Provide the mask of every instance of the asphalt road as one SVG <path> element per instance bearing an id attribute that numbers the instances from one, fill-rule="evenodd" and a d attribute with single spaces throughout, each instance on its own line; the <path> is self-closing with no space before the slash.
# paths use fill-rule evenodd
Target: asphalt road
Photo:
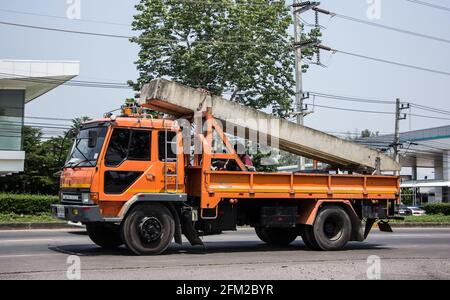
<path id="1" fill-rule="evenodd" d="M 194 248 L 186 244 L 182 246 L 172 245 L 166 254 L 155 256 L 139 257 L 131 255 L 124 247 L 114 251 L 105 251 L 91 243 L 89 239 L 82 230 L 69 230 L 0 231 L 0 279 L 67 279 L 67 270 L 74 270 L 70 255 L 78 255 L 81 265 L 80 271 L 81 279 L 317 279 L 368 279 L 368 272 L 371 278 L 392 279 L 450 279 L 450 228 L 423 229 L 412 228 L 408 229 L 394 229 L 396 233 L 382 233 L 375 230 L 365 243 L 350 243 L 345 250 L 337 252 L 319 252 L 309 251 L 304 245 L 300 238 L 289 247 L 270 247 L 259 241 L 251 228 L 215 236 L 205 237 L 206 252 L 199 248 Z"/>

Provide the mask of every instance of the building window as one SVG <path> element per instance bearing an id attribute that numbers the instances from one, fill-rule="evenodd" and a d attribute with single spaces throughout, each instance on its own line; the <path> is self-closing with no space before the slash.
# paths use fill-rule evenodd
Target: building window
<path id="1" fill-rule="evenodd" d="M 9 151 L 22 151 L 22 137 L 24 113 L 25 90 L 0 90 L 0 150 Z"/>

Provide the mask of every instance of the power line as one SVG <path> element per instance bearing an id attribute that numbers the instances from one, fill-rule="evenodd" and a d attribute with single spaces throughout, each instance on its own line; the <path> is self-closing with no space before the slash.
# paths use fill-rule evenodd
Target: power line
<path id="1" fill-rule="evenodd" d="M 128 86 L 127 84 L 119 82 L 114 82 L 94 81 L 88 81 L 76 80 L 72 79 L 70 82 L 74 84 L 94 84 L 111 85 L 124 86 Z M 29 80 L 34 80 L 45 83 L 61 83 L 68 82 L 65 80 L 50 78 L 42 78 L 36 77 L 38 78 L 33 78 Z M 0 75 L 11 76 L 4 79 L 23 79 L 23 77 L 19 75 L 15 74 L 7 73 L 0 72 Z"/>
<path id="2" fill-rule="evenodd" d="M 450 12 L 450 7 L 447 7 L 430 3 L 422 1 L 414 0 L 406 0 L 406 1 L 420 5 L 429 7 L 441 10 Z"/>
<path id="3" fill-rule="evenodd" d="M 332 49 L 334 50 L 331 51 L 335 52 L 355 57 L 361 58 L 378 62 L 390 64 L 417 70 L 429 72 L 442 75 L 450 76 L 450 72 L 448 72 L 432 69 L 416 66 L 388 60 L 364 55 L 345 51 Z"/>
<path id="4" fill-rule="evenodd" d="M 423 110 L 440 114 L 450 115 L 450 111 L 438 109 L 426 106 L 413 103 L 411 103 L 411 107 L 413 107 L 417 109 Z"/>
<path id="5" fill-rule="evenodd" d="M 52 18 L 80 22 L 103 24 L 121 26 L 125 26 L 129 28 L 130 28 L 130 24 L 120 23 L 105 21 L 96 20 L 83 18 L 81 19 L 70 19 L 66 17 L 54 15 L 45 14 L 41 14 L 29 12 L 13 10 L 9 9 L 0 8 L 0 11 L 16 14 L 27 15 L 35 16 Z"/>
<path id="6" fill-rule="evenodd" d="M 365 110 L 353 109 L 337 107 L 314 104 L 315 107 L 317 107 L 331 109 L 344 111 L 355 112 L 367 113 L 380 114 L 390 115 L 394 115 L 396 113 L 391 112 L 379 111 Z"/>
<path id="7" fill-rule="evenodd" d="M 347 101 L 354 102 L 373 103 L 374 104 L 395 104 L 395 101 L 387 100 L 375 99 L 360 97 L 352 97 L 339 95 L 335 95 L 317 92 L 311 91 L 308 93 L 313 96 L 316 96 L 322 98 L 327 98 L 331 99 Z"/>
<path id="8" fill-rule="evenodd" d="M 40 78 L 24 78 L 14 74 L 0 73 L 4 77 L 1 79 L 7 79 L 21 81 L 26 82 L 30 82 L 61 85 L 80 87 L 97 88 L 125 89 L 133 89 L 129 85 L 120 83 L 108 82 L 88 81 L 70 80 L 70 81 L 54 79 Z M 5 78 L 4 76 L 9 76 Z"/>
<path id="9" fill-rule="evenodd" d="M 450 40 L 448 39 L 438 37 L 419 33 L 394 27 L 389 26 L 368 21 L 348 16 L 340 14 L 334 13 L 333 15 L 342 19 L 343 19 L 355 22 L 384 29 L 401 33 L 414 36 L 446 43 L 450 43 Z"/>
<path id="10" fill-rule="evenodd" d="M 44 117 L 28 116 L 23 117 L 26 119 L 30 119 L 45 120 L 63 121 L 68 121 L 72 122 L 74 120 L 72 119 L 57 118 L 49 117 Z"/>
<path id="11" fill-rule="evenodd" d="M 16 23 L 0 21 L 0 24 L 11 26 L 27 28 L 31 29 L 35 29 L 48 31 L 52 31 L 66 33 L 78 34 L 83 35 L 96 36 L 113 38 L 128 39 L 132 38 L 129 36 L 112 34 L 98 33 L 82 31 L 71 30 L 54 28 L 38 26 L 29 25 Z"/>
<path id="12" fill-rule="evenodd" d="M 103 37 L 124 39 L 128 40 L 132 39 L 153 41 L 158 42 L 171 43 L 188 42 L 174 38 L 171 39 L 167 38 L 151 38 L 139 36 L 139 37 L 121 35 L 101 33 L 82 31 L 63 29 L 56 28 L 50 27 L 37 26 L 24 24 L 0 21 L 0 24 L 5 25 L 40 30 L 50 31 L 64 33 L 77 34 L 89 36 L 96 36 Z M 214 43 L 226 45 L 245 45 L 252 46 L 257 45 L 263 47 L 271 47 L 270 43 L 259 42 L 251 41 L 247 42 L 237 41 L 210 40 L 209 40 L 195 40 L 191 43 L 206 44 L 210 44 Z"/>
<path id="13" fill-rule="evenodd" d="M 379 104 L 386 104 L 390 105 L 395 104 L 395 101 L 377 99 L 373 99 L 358 97 L 352 97 L 336 95 L 329 94 L 310 91 L 309 94 L 315 97 L 324 98 L 343 101 L 356 102 L 362 103 Z M 450 115 L 450 111 L 445 110 L 427 106 L 414 103 L 410 102 L 406 102 L 412 107 L 417 109 L 445 115 Z"/>
<path id="14" fill-rule="evenodd" d="M 394 115 L 395 113 L 394 112 L 380 111 L 364 110 L 345 108 L 337 107 L 320 105 L 316 104 L 313 104 L 313 106 L 322 108 L 338 110 L 344 111 L 355 112 L 368 113 L 377 114 L 390 115 Z M 431 116 L 416 114 L 410 114 L 410 116 L 439 120 L 441 120 L 450 121 L 450 118 L 444 118 Z"/>
<path id="15" fill-rule="evenodd" d="M 329 49 L 335 53 L 340 53 L 355 57 L 362 58 L 378 62 L 390 64 L 423 71 L 430 72 L 443 75 L 450 76 L 450 72 L 448 72 L 432 69 L 397 62 L 384 59 L 377 58 L 355 53 L 339 50 L 333 49 Z M 27 28 L 43 30 L 86 35 L 108 37 L 126 39 L 128 40 L 134 37 L 129 36 L 110 34 L 87 32 L 45 27 L 40 26 L 36 26 L 0 21 L 0 24 L 12 26 L 17 26 Z M 215 40 L 200 40 L 198 41 L 193 41 L 196 43 L 203 43 L 205 44 L 218 43 L 226 45 L 251 45 L 270 46 L 266 43 L 259 43 L 254 41 L 250 42 L 225 41 Z M 186 42 L 175 39 L 159 38 L 155 38 L 137 37 L 137 39 L 145 40 L 148 39 L 157 41 L 162 42 L 172 43 L 181 42 Z M 123 88 L 122 86 L 117 88 Z"/>

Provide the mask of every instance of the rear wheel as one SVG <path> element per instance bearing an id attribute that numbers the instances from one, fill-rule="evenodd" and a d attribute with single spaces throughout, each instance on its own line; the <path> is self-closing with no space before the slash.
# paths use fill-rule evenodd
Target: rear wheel
<path id="1" fill-rule="evenodd" d="M 308 225 L 304 225 L 304 226 L 302 229 L 302 234 L 301 232 L 302 239 L 307 248 L 311 249 L 312 250 L 321 250 L 315 239 L 313 230 L 313 226 Z"/>
<path id="2" fill-rule="evenodd" d="M 330 205 L 322 208 L 319 212 L 312 228 L 312 234 L 310 231 L 307 235 L 311 240 L 309 241 L 315 240 L 319 249 L 328 251 L 339 250 L 345 247 L 351 237 L 352 227 L 351 220 L 344 208 L 336 205 Z"/>
<path id="3" fill-rule="evenodd" d="M 139 205 L 133 208 L 131 212 L 127 216 L 123 222 L 121 229 L 122 239 L 129 250 L 138 255 L 152 255 L 159 254 L 165 251 L 171 242 L 174 236 L 175 226 L 175 222 L 173 217 L 169 210 L 165 206 L 157 204 L 151 205 Z"/>
<path id="4" fill-rule="evenodd" d="M 277 245 L 288 245 L 296 239 L 298 235 L 295 229 L 285 228 L 271 228 L 255 227 L 255 231 L 258 237 L 263 241 L 268 244 Z"/>
<path id="5" fill-rule="evenodd" d="M 87 233 L 90 238 L 94 243 L 103 248 L 108 248 L 106 249 L 115 248 L 121 246 L 123 242 L 120 235 L 119 227 L 109 224 L 103 224 L 91 223 L 86 225 Z"/>

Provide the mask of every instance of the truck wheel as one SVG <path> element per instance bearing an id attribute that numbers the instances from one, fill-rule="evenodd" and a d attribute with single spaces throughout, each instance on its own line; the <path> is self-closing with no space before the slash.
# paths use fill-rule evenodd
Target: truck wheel
<path id="1" fill-rule="evenodd" d="M 302 234 L 301 232 L 302 239 L 307 248 L 311 249 L 312 250 L 321 250 L 315 239 L 313 231 L 313 226 L 308 225 L 304 225 L 302 229 Z"/>
<path id="2" fill-rule="evenodd" d="M 165 206 L 157 204 L 153 204 L 151 205 L 141 205 L 135 206 L 122 223 L 121 229 L 122 239 L 129 250 L 138 255 L 154 255 L 159 254 L 165 251 L 171 242 L 174 236 L 175 226 L 175 222 L 173 217 L 169 210 Z"/>
<path id="3" fill-rule="evenodd" d="M 288 245 L 296 239 L 298 235 L 295 229 L 277 228 L 271 228 L 255 227 L 255 231 L 258 237 L 264 242 L 268 244 L 277 245 L 283 246 Z"/>
<path id="4" fill-rule="evenodd" d="M 91 240 L 97 245 L 103 248 L 109 249 L 114 248 L 121 246 L 123 242 L 121 238 L 119 229 L 112 226 L 114 225 L 104 224 L 88 223 L 90 224 L 86 224 L 87 233 Z"/>
<path id="5" fill-rule="evenodd" d="M 317 243 L 318 247 L 322 250 L 328 251 L 339 250 L 343 248 L 351 238 L 352 226 L 350 218 L 346 212 L 342 207 L 335 205 L 330 205 L 322 208 L 319 212 L 313 226 L 313 233 L 314 239 Z"/>

